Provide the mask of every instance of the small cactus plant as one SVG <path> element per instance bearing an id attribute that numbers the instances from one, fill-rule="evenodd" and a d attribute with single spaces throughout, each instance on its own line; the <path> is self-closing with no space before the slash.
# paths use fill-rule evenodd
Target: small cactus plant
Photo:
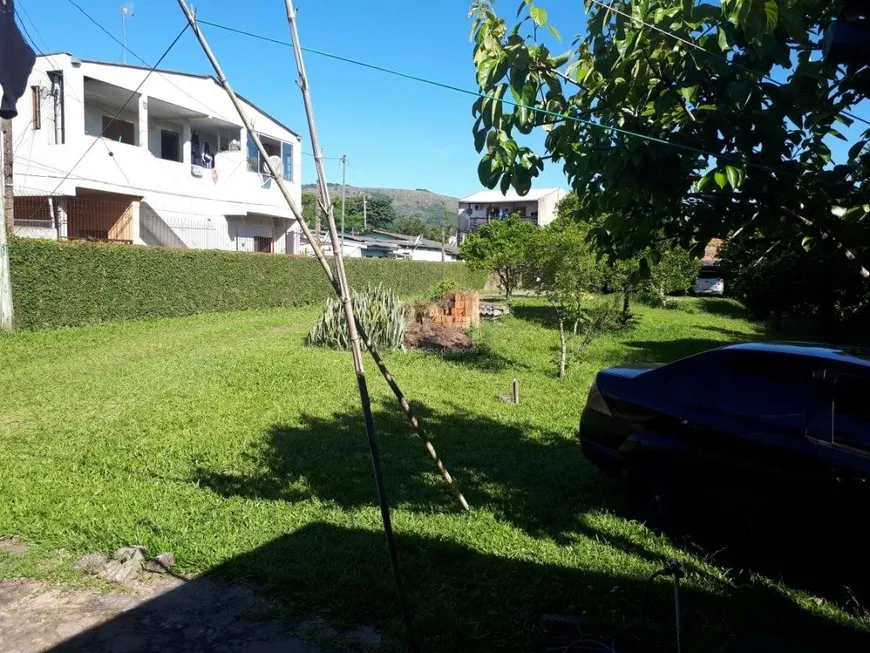
<path id="1" fill-rule="evenodd" d="M 396 294 L 382 285 L 375 287 L 368 287 L 360 292 L 352 291 L 352 304 L 358 320 L 364 327 L 369 338 L 379 350 L 390 350 L 403 349 L 407 319 L 406 310 Z M 321 346 L 344 350 L 350 349 L 345 316 L 341 302 L 336 298 L 329 298 L 326 303 L 323 314 L 309 332 L 307 343 L 314 346 Z M 365 342 L 360 343 L 365 349 Z"/>

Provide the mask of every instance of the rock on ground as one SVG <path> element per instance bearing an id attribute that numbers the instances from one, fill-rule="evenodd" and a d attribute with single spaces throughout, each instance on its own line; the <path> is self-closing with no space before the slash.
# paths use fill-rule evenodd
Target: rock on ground
<path id="1" fill-rule="evenodd" d="M 143 570 L 154 573 L 163 574 L 168 573 L 170 568 L 174 565 L 175 561 L 174 554 L 170 552 L 160 554 L 152 558 L 144 564 Z"/>

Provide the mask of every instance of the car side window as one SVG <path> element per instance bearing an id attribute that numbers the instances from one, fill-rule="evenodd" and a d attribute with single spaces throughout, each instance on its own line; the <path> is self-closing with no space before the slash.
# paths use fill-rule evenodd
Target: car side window
<path id="1" fill-rule="evenodd" d="M 816 366 L 814 361 L 794 356 L 741 353 L 735 353 L 724 361 L 719 374 L 712 403 L 713 410 L 724 415 L 763 424 L 796 435 L 804 435 L 810 419 L 820 408 L 822 401 L 813 373 Z"/>
<path id="2" fill-rule="evenodd" d="M 870 380 L 850 375 L 842 375 L 837 378 L 834 387 L 834 442 L 839 444 L 866 451 L 870 451 Z"/>
<path id="3" fill-rule="evenodd" d="M 682 406 L 697 408 L 703 405 L 705 396 L 705 389 L 709 390 L 714 377 L 713 369 L 715 365 L 715 357 L 707 355 L 694 357 L 666 366 L 667 375 L 662 381 L 669 397 Z"/>

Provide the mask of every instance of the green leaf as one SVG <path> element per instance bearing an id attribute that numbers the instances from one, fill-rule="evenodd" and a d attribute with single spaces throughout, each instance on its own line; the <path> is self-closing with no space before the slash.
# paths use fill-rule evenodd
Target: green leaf
<path id="1" fill-rule="evenodd" d="M 823 143 L 819 143 L 816 147 L 816 152 L 821 159 L 823 160 L 825 164 L 829 163 L 832 157 L 831 151 L 829 147 Z"/>
<path id="2" fill-rule="evenodd" d="M 546 24 L 548 15 L 547 10 L 541 7 L 532 7 L 530 10 L 530 14 L 535 24 L 539 26 L 542 26 Z"/>
<path id="3" fill-rule="evenodd" d="M 728 183 L 728 178 L 725 172 L 721 171 L 722 170 L 717 170 L 714 174 L 714 178 L 716 183 L 720 189 L 724 189 Z"/>
<path id="4" fill-rule="evenodd" d="M 849 160 L 853 160 L 859 156 L 864 148 L 868 143 L 865 141 L 860 141 L 849 149 L 848 156 Z"/>
<path id="5" fill-rule="evenodd" d="M 735 190 L 741 186 L 745 178 L 745 174 L 743 170 L 730 165 L 725 167 L 725 170 L 728 182 Z"/>
<path id="6" fill-rule="evenodd" d="M 551 34 L 557 41 L 561 41 L 562 37 L 559 31 L 553 26 L 547 23 L 546 27 Z"/>
<path id="7" fill-rule="evenodd" d="M 702 177 L 697 181 L 696 186 L 698 192 L 703 192 L 709 185 L 713 181 L 713 177 L 710 172 Z"/>
<path id="8" fill-rule="evenodd" d="M 558 68 L 566 64 L 570 59 L 573 54 L 573 50 L 569 50 L 556 56 L 551 59 L 551 65 L 556 68 Z"/>
<path id="9" fill-rule="evenodd" d="M 474 140 L 474 145 L 477 152 L 480 153 L 483 149 L 486 142 L 487 130 L 481 128 L 482 119 L 478 118 L 473 128 Z"/>
<path id="10" fill-rule="evenodd" d="M 732 82 L 728 84 L 728 92 L 732 97 L 741 109 L 746 107 L 751 96 L 753 86 L 752 82 L 745 80 L 737 82 Z"/>
<path id="11" fill-rule="evenodd" d="M 725 53 L 730 50 L 730 47 L 725 29 L 719 26 L 718 33 L 718 44 L 722 53 Z"/>
<path id="12" fill-rule="evenodd" d="M 766 32 L 773 32 L 777 26 L 779 14 L 777 0 L 767 0 L 764 6 L 764 10 L 766 21 Z"/>
<path id="13" fill-rule="evenodd" d="M 696 85 L 694 86 L 681 88 L 679 92 L 682 97 L 688 102 L 693 102 L 693 99 L 698 90 L 698 86 Z"/>
<path id="14" fill-rule="evenodd" d="M 814 238 L 811 236 L 805 236 L 802 240 L 801 245 L 804 250 L 808 252 L 812 249 L 813 245 Z"/>
<path id="15" fill-rule="evenodd" d="M 500 183 L 500 190 L 502 195 L 506 195 L 510 187 L 511 180 L 511 176 L 505 174 L 502 177 Z"/>

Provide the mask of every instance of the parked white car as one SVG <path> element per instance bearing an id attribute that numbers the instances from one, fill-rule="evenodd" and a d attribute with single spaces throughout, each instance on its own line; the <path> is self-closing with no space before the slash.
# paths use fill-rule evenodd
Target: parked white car
<path id="1" fill-rule="evenodd" d="M 693 294 L 698 295 L 724 296 L 725 284 L 718 266 L 705 265 L 701 269 L 693 285 Z"/>

